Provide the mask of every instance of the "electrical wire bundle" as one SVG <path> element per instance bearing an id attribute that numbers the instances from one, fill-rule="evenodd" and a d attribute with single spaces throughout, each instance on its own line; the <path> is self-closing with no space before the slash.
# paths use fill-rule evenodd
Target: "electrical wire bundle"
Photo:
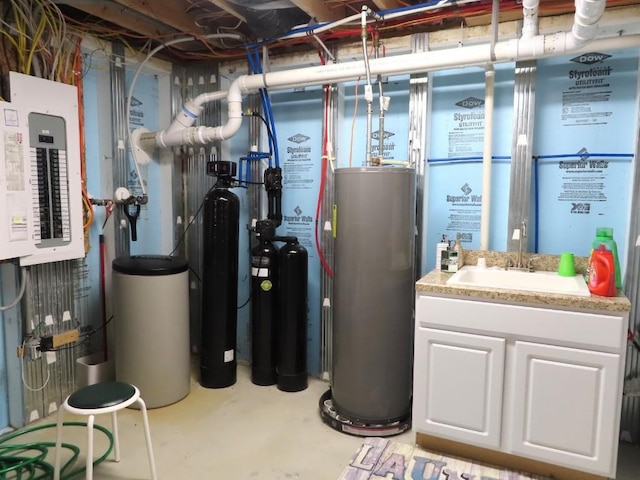
<path id="1" fill-rule="evenodd" d="M 56 5 L 48 0 L 10 0 L 3 3 L 3 9 L 0 19 L 2 38 L 2 48 L 8 69 L 28 75 L 33 75 L 51 80 L 67 83 L 73 83 L 73 67 L 75 52 L 75 37 L 69 34 L 64 16 Z M 7 98 L 7 92 L 3 91 L 2 97 Z"/>

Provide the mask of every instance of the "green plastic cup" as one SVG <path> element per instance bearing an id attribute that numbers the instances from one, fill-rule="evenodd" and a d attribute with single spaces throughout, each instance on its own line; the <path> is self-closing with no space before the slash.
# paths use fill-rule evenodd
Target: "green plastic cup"
<path id="1" fill-rule="evenodd" d="M 563 252 L 565 253 L 561 253 L 560 258 L 558 269 L 558 274 L 561 276 L 570 277 L 575 276 L 575 262 L 573 253 Z"/>

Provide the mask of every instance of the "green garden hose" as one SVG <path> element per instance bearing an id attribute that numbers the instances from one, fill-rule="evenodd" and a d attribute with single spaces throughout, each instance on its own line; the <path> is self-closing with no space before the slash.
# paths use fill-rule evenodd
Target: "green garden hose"
<path id="1" fill-rule="evenodd" d="M 16 438 L 40 430 L 57 427 L 56 423 L 50 423 L 19 430 L 0 438 L 0 480 L 10 479 L 21 480 L 47 480 L 53 478 L 54 466 L 45 461 L 50 449 L 55 449 L 55 442 L 7 443 Z M 80 450 L 75 444 L 62 443 L 62 448 L 72 451 L 72 456 L 61 468 L 61 480 L 67 480 L 77 477 L 86 471 L 84 467 L 68 472 L 78 458 Z M 94 425 L 94 428 L 105 434 L 109 441 L 109 445 L 104 454 L 93 462 L 94 466 L 104 461 L 111 453 L 113 446 L 113 436 L 108 429 L 100 425 Z M 87 427 L 86 422 L 64 422 L 62 426 L 78 426 Z"/>

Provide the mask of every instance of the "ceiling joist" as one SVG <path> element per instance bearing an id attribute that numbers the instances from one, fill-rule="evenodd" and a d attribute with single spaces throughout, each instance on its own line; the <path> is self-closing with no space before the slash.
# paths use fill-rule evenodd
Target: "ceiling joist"
<path id="1" fill-rule="evenodd" d="M 329 8 L 326 2 L 319 0 L 290 0 L 297 7 L 302 10 L 310 16 L 320 22 L 335 21 L 343 17 L 344 10 L 342 7 L 338 8 Z"/>
<path id="2" fill-rule="evenodd" d="M 139 35 L 154 38 L 166 37 L 177 33 L 177 31 L 160 21 L 156 21 L 146 16 L 131 8 L 117 4 L 109 0 L 93 0 L 92 2 L 67 0 L 68 1 L 60 2 L 73 7 L 95 17 L 112 23 L 121 27 L 125 30 L 138 33 Z"/>
<path id="3" fill-rule="evenodd" d="M 246 23 L 246 18 L 234 8 L 234 6 L 228 2 L 224 0 L 209 0 L 209 2 L 221 9 L 240 20 Z"/>
<path id="4" fill-rule="evenodd" d="M 373 0 L 374 4 L 379 8 L 377 9 L 384 10 L 398 8 L 405 6 L 397 0 Z"/>
<path id="5" fill-rule="evenodd" d="M 197 36 L 206 33 L 204 28 L 196 25 L 195 19 L 186 13 L 184 4 L 170 0 L 156 0 L 152 2 L 145 0 L 114 0 L 119 4 L 137 11 L 153 19 L 169 25 L 182 33 Z"/>

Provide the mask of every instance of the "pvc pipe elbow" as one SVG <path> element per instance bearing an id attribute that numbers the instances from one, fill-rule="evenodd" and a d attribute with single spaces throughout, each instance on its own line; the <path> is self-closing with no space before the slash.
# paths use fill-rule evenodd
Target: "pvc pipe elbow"
<path id="1" fill-rule="evenodd" d="M 217 127 L 206 127 L 206 130 L 203 134 L 206 140 L 204 143 L 208 143 L 216 140 L 220 140 L 222 141 L 227 140 L 232 137 L 237 133 L 240 128 L 242 121 L 241 115 L 236 117 L 230 117 L 226 125 Z"/>
<path id="2" fill-rule="evenodd" d="M 580 45 L 581 45 L 593 39 L 596 35 L 598 30 L 598 24 L 588 25 L 584 25 L 574 24 L 571 32 L 571 36 L 575 38 Z"/>
<path id="3" fill-rule="evenodd" d="M 576 4 L 576 14 L 587 17 L 595 18 L 596 20 L 604 13 L 606 5 L 606 0 L 579 0 Z"/>

